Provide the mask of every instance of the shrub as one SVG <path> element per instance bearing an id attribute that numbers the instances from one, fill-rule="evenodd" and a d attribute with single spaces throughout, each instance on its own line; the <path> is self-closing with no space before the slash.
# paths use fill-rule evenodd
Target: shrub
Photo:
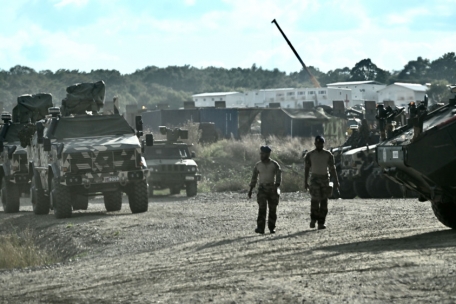
<path id="1" fill-rule="evenodd" d="M 53 262 L 53 257 L 46 252 L 40 250 L 34 243 L 33 233 L 28 228 L 20 233 L 13 233 L 8 235 L 0 236 L 0 269 L 21 268 L 46 264 Z"/>

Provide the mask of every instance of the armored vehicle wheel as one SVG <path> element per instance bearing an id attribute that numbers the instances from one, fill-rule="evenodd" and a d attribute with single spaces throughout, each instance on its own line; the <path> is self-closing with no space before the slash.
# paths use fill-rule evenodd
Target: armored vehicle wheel
<path id="1" fill-rule="evenodd" d="M 456 205 L 453 201 L 445 202 L 446 203 L 441 202 L 431 201 L 433 211 L 438 220 L 444 225 L 453 229 L 456 229 Z"/>
<path id="2" fill-rule="evenodd" d="M 170 187 L 170 194 L 172 195 L 179 194 L 181 190 L 182 189 L 178 186 L 174 186 Z"/>
<path id="3" fill-rule="evenodd" d="M 147 182 L 145 180 L 133 183 L 128 185 L 127 193 L 129 201 L 130 208 L 133 213 L 137 213 L 146 212 L 148 209 L 148 195 Z"/>
<path id="4" fill-rule="evenodd" d="M 105 207 L 108 212 L 115 211 L 120 211 L 122 206 L 122 192 L 119 190 L 115 190 L 117 191 L 105 192 L 103 194 Z"/>
<path id="5" fill-rule="evenodd" d="M 71 217 L 72 213 L 72 206 L 71 193 L 68 187 L 61 184 L 54 178 L 51 183 L 51 194 L 50 192 L 51 201 L 54 211 L 55 217 L 60 219 L 63 218 L 67 218 Z"/>
<path id="6" fill-rule="evenodd" d="M 386 179 L 386 187 L 390 195 L 395 198 L 403 198 L 404 196 L 403 190 L 401 185 L 398 184 L 387 178 Z"/>
<path id="7" fill-rule="evenodd" d="M 37 186 L 37 184 L 35 180 L 35 176 L 33 176 L 31 183 L 31 204 L 32 202 L 33 210 L 34 214 L 39 215 L 44 215 L 49 214 L 50 208 L 50 198 L 44 194 L 44 190 L 41 187 Z"/>
<path id="8" fill-rule="evenodd" d="M 88 196 L 82 195 L 78 195 L 73 193 L 72 197 L 72 204 L 73 210 L 87 210 L 88 208 L 88 203 L 89 199 Z"/>
<path id="9" fill-rule="evenodd" d="M 6 180 L 3 180 L 2 190 L 2 194 L 1 196 L 3 208 L 5 213 L 14 213 L 19 212 L 20 200 L 20 194 L 17 185 Z"/>
<path id="10" fill-rule="evenodd" d="M 192 197 L 197 195 L 197 183 L 195 182 L 190 182 L 186 183 L 186 193 L 187 197 Z"/>
<path id="11" fill-rule="evenodd" d="M 385 178 L 381 175 L 377 173 L 372 172 L 368 177 L 366 181 L 366 189 L 371 197 L 374 198 L 389 198 L 391 197 L 386 187 L 386 182 Z"/>
<path id="12" fill-rule="evenodd" d="M 356 193 L 353 186 L 353 183 L 345 179 L 341 179 L 340 182 L 340 187 L 339 191 L 340 193 L 340 197 L 343 199 L 352 199 L 356 197 Z"/>
<path id="13" fill-rule="evenodd" d="M 370 198 L 370 196 L 366 188 L 366 183 L 364 179 L 359 179 L 354 181 L 353 185 L 356 195 L 360 198 Z"/>
<path id="14" fill-rule="evenodd" d="M 419 198 L 419 193 L 416 192 L 412 190 L 408 189 L 406 189 L 405 192 L 405 197 L 408 198 Z"/>
<path id="15" fill-rule="evenodd" d="M 365 184 L 366 189 L 370 197 L 377 198 L 376 185 L 376 177 L 374 173 L 375 172 L 371 172 L 367 178 Z"/>

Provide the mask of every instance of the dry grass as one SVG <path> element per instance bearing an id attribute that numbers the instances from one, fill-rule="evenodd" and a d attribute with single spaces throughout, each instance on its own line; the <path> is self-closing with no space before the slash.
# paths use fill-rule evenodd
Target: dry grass
<path id="1" fill-rule="evenodd" d="M 53 257 L 49 254 L 39 249 L 35 244 L 33 234 L 28 228 L 20 233 L 16 233 L 0 236 L 0 269 L 22 268 L 47 264 L 54 261 Z"/>

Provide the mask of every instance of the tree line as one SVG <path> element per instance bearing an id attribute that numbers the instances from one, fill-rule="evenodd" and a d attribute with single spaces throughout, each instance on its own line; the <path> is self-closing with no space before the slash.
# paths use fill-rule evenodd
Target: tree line
<path id="1" fill-rule="evenodd" d="M 215 67 L 197 68 L 189 65 L 181 66 L 169 66 L 163 69 L 152 65 L 129 74 L 122 74 L 116 70 L 93 70 L 89 72 L 74 70 L 60 69 L 54 72 L 50 70 L 37 71 L 25 66 L 17 65 L 7 70 L 0 69 L 0 102 L 4 103 L 5 109 L 10 110 L 16 103 L 17 97 L 23 94 L 32 94 L 41 92 L 52 93 L 56 106 L 66 95 L 66 87 L 75 83 L 104 80 L 106 84 L 106 98 L 111 99 L 118 95 L 122 111 L 126 104 L 136 104 L 152 109 L 159 103 L 167 103 L 173 108 L 181 107 L 184 101 L 191 101 L 191 95 L 206 92 L 231 91 L 243 91 L 259 89 L 289 87 L 297 88 L 313 86 L 306 71 L 287 73 L 278 69 L 268 70 L 254 64 L 249 68 L 234 68 L 228 69 Z M 433 102 L 441 102 L 448 98 L 447 84 L 456 84 L 456 56 L 454 52 L 449 52 L 433 61 L 419 57 L 415 60 L 411 60 L 400 71 L 391 71 L 383 70 L 369 59 L 364 59 L 355 64 L 352 68 L 347 67 L 339 68 L 324 73 L 316 67 L 309 66 L 310 71 L 318 80 L 322 86 L 335 82 L 373 80 L 387 84 L 396 82 L 431 83 L 428 93 Z"/>

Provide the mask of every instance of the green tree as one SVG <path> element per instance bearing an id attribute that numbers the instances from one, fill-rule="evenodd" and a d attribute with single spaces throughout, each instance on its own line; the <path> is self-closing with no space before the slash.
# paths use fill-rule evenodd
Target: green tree
<path id="1" fill-rule="evenodd" d="M 380 82 L 384 82 L 389 76 L 389 72 L 386 71 L 379 68 L 369 59 L 364 59 L 355 64 L 355 66 L 351 69 L 350 74 L 350 81 L 360 81 L 375 80 Z"/>
<path id="2" fill-rule="evenodd" d="M 434 103 L 447 103 L 450 97 L 449 82 L 445 80 L 436 80 L 431 83 L 431 85 L 427 91 L 428 96 L 431 102 Z"/>

